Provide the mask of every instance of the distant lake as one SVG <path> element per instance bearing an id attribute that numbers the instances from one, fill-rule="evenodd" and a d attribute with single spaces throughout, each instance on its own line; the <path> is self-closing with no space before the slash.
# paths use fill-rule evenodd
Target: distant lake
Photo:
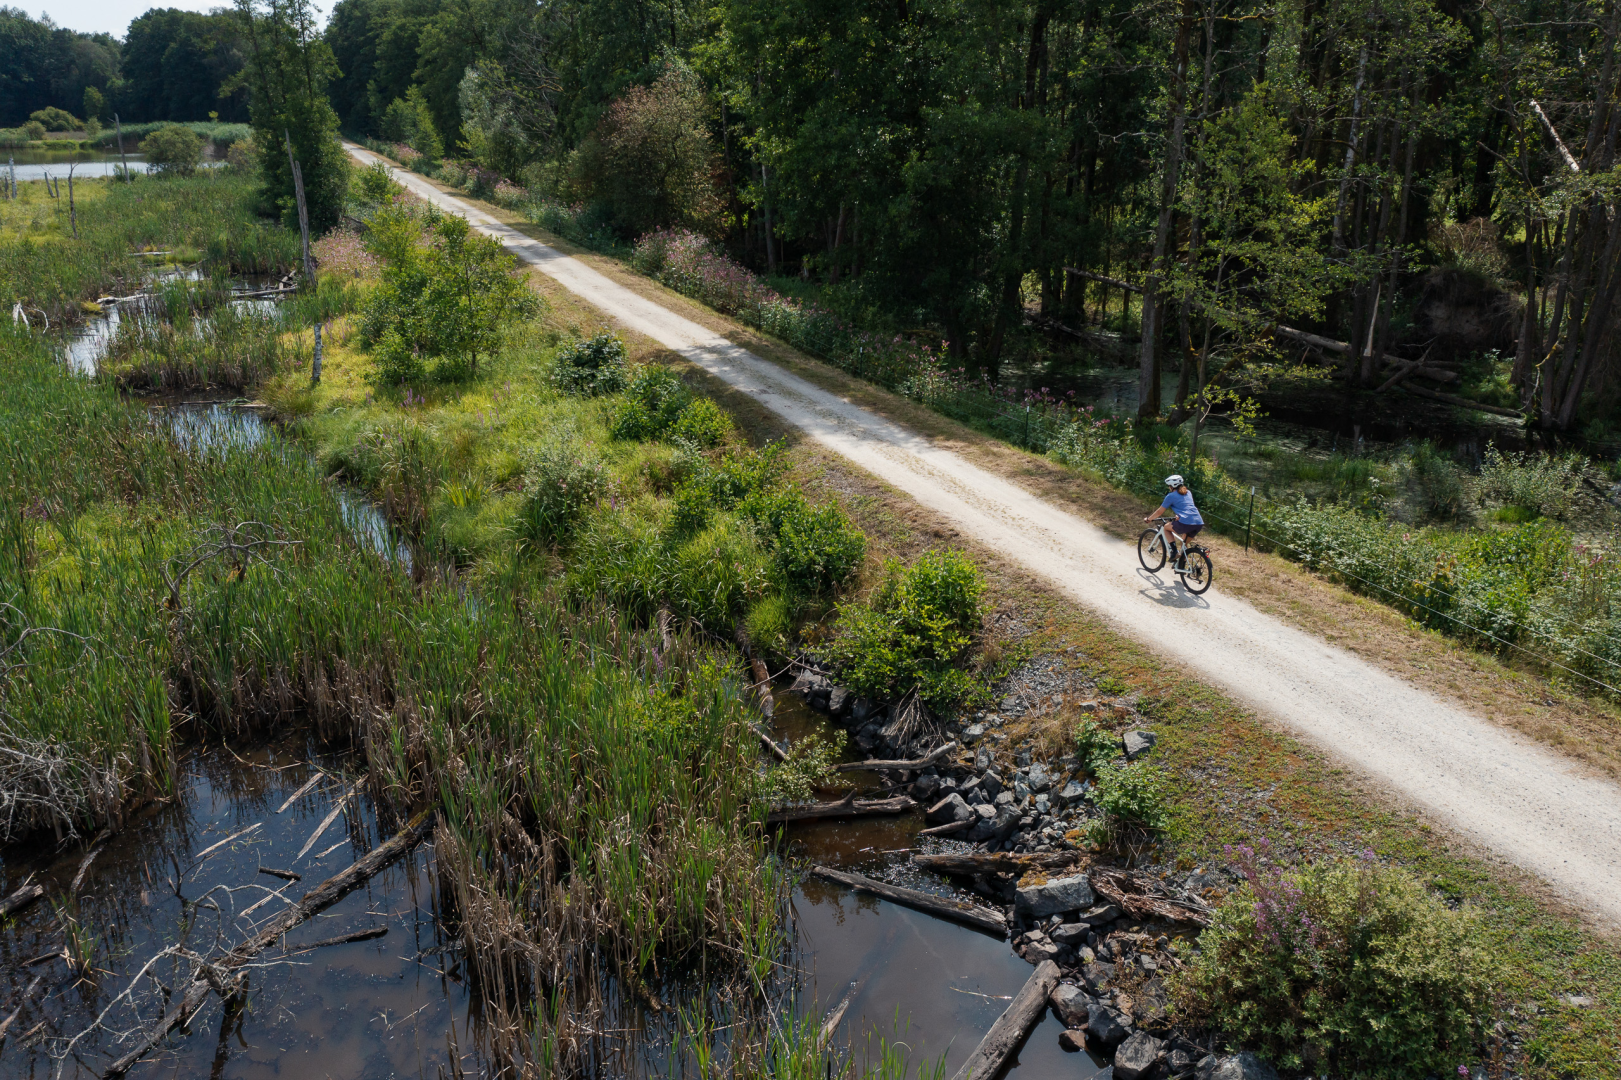
<path id="1" fill-rule="evenodd" d="M 96 178 L 114 175 L 121 159 L 116 152 L 92 151 L 80 151 L 57 153 L 40 151 L 0 150 L 0 169 L 9 178 L 8 161 L 15 161 L 16 177 L 18 183 L 45 179 L 47 175 L 54 180 L 67 177 L 70 163 L 73 167 L 74 178 Z M 142 155 L 129 153 L 128 164 L 131 172 L 144 173 L 149 168 Z"/>

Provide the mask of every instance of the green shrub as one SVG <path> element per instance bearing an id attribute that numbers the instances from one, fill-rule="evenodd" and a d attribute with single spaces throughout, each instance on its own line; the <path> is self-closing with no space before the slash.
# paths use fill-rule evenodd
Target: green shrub
<path id="1" fill-rule="evenodd" d="M 755 649 L 777 656 L 789 655 L 792 645 L 793 623 L 793 606 L 790 599 L 780 593 L 760 598 L 751 606 L 745 619 L 745 632 Z"/>
<path id="2" fill-rule="evenodd" d="M 785 513 L 775 539 L 773 566 L 778 578 L 787 588 L 808 594 L 819 594 L 844 583 L 858 569 L 865 554 L 865 537 L 836 505 L 812 507 L 801 498 Z"/>
<path id="3" fill-rule="evenodd" d="M 974 693 L 972 680 L 956 667 L 972 646 L 972 634 L 979 626 L 983 582 L 976 566 L 960 551 L 928 552 L 909 569 L 889 562 L 885 581 L 870 602 L 840 605 L 837 631 L 828 652 L 846 684 L 858 694 L 881 702 L 897 698 L 915 687 L 930 706 L 940 711 L 961 704 Z"/>
<path id="4" fill-rule="evenodd" d="M 1076 733 L 1076 754 L 1086 771 L 1094 775 L 1120 753 L 1120 740 L 1093 720 L 1087 720 L 1078 726 Z"/>
<path id="5" fill-rule="evenodd" d="M 761 798 L 772 805 L 809 800 L 816 788 L 829 786 L 835 778 L 835 767 L 843 751 L 846 733 L 834 730 L 830 735 L 818 732 L 794 742 L 789 748 L 787 760 L 768 769 L 762 778 Z"/>
<path id="6" fill-rule="evenodd" d="M 1588 459 L 1578 455 L 1555 456 L 1532 453 L 1503 455 L 1495 446 L 1487 446 L 1478 483 L 1481 499 L 1505 505 L 1529 508 L 1544 516 L 1564 517 L 1574 496 L 1581 486 L 1581 475 L 1588 465 Z"/>
<path id="7" fill-rule="evenodd" d="M 233 172 L 244 174 L 255 174 L 260 164 L 257 146 L 252 136 L 232 142 L 226 151 L 226 168 Z"/>
<path id="8" fill-rule="evenodd" d="M 1159 767 L 1143 763 L 1118 765 L 1106 760 L 1096 768 L 1092 801 L 1105 815 L 1105 828 L 1112 831 L 1124 826 L 1161 834 L 1170 826 L 1169 803 L 1171 784 L 1170 776 Z"/>
<path id="9" fill-rule="evenodd" d="M 554 386 L 563 393 L 586 397 L 617 393 L 626 386 L 628 370 L 624 345 L 615 334 L 604 332 L 587 339 L 568 344 L 559 349 L 554 359 L 552 377 Z"/>
<path id="10" fill-rule="evenodd" d="M 391 171 L 383 162 L 378 161 L 364 169 L 357 169 L 352 173 L 353 181 L 358 192 L 364 200 L 374 203 L 385 203 L 404 190 L 402 186 L 394 180 Z"/>
<path id="11" fill-rule="evenodd" d="M 420 87 L 414 86 L 409 89 L 405 98 L 396 98 L 385 110 L 381 121 L 382 133 L 386 139 L 408 145 L 429 162 L 437 162 L 443 152 L 443 142 L 433 122 L 431 110 Z"/>
<path id="12" fill-rule="evenodd" d="M 1237 850 L 1235 854 L 1248 882 L 1228 896 L 1199 940 L 1200 950 L 1172 988 L 1184 1018 L 1219 1029 L 1234 1044 L 1256 1049 L 1289 1071 L 1373 1078 L 1401 1078 L 1453 1071 L 1460 1060 L 1472 1056 L 1489 1003 L 1488 960 L 1474 917 L 1447 909 L 1404 870 L 1379 866 L 1370 856 L 1288 872 L 1265 861 L 1264 851 Z"/>
<path id="13" fill-rule="evenodd" d="M 170 124 L 146 136 L 140 143 L 140 151 L 146 158 L 150 171 L 162 176 L 190 176 L 195 173 L 202 153 L 202 138 L 184 125 Z"/>
<path id="14" fill-rule="evenodd" d="M 1415 448 L 1407 469 L 1407 478 L 1419 506 L 1428 515 L 1439 518 L 1452 518 L 1457 516 L 1462 507 L 1465 494 L 1461 474 L 1456 465 L 1426 440 Z"/>
<path id="15" fill-rule="evenodd" d="M 37 110 L 30 114 L 30 122 L 39 123 L 47 130 L 61 132 L 79 130 L 82 126 L 80 121 L 67 111 L 54 106 L 50 106 L 43 109 Z"/>
<path id="16" fill-rule="evenodd" d="M 44 141 L 46 134 L 46 128 L 44 124 L 36 120 L 30 120 L 21 127 L 30 141 Z"/>
<path id="17" fill-rule="evenodd" d="M 662 437 L 673 425 L 692 397 L 691 392 L 669 368 L 658 365 L 643 365 L 633 371 L 626 388 L 626 398 L 614 411 L 609 424 L 613 437 L 621 439 L 645 440 Z"/>
<path id="18" fill-rule="evenodd" d="M 592 508 L 610 495 L 611 486 L 605 467 L 598 457 L 572 439 L 560 439 L 544 446 L 531 454 L 526 462 L 523 498 L 514 528 L 521 545 L 527 547 L 555 547 L 567 543 L 578 524 Z"/>
<path id="19" fill-rule="evenodd" d="M 713 401 L 707 398 L 695 398 L 680 413 L 670 431 L 670 438 L 704 449 L 719 447 L 730 438 L 734 430 L 732 419 Z"/>

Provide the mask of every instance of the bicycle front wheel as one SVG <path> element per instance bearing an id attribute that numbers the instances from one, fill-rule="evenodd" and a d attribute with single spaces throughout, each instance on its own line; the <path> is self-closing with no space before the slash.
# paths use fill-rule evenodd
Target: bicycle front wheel
<path id="1" fill-rule="evenodd" d="M 1165 564 L 1167 556 L 1165 545 L 1157 529 L 1148 529 L 1139 536 L 1138 549 L 1141 565 L 1150 572 L 1158 572 Z"/>
<path id="2" fill-rule="evenodd" d="M 1204 593 L 1210 586 L 1213 575 L 1213 565 L 1206 552 L 1198 550 L 1189 550 L 1186 554 L 1186 563 L 1187 571 L 1183 576 L 1183 582 L 1188 591 L 1196 595 Z"/>

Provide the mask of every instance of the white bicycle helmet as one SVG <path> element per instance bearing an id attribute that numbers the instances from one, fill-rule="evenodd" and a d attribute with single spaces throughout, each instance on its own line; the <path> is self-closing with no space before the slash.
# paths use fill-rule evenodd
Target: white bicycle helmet
<path id="1" fill-rule="evenodd" d="M 1164 479 L 1164 484 L 1169 488 L 1174 489 L 1184 485 L 1185 481 L 1183 477 L 1179 474 L 1172 474 Z"/>

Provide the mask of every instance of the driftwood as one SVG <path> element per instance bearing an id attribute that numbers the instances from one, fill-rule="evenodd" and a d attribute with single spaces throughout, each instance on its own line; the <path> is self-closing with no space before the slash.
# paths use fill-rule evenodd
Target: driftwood
<path id="1" fill-rule="evenodd" d="M 885 799 L 857 800 L 854 791 L 840 801 L 783 808 L 770 813 L 767 818 L 767 824 L 780 824 L 789 822 L 843 817 L 900 814 L 916 808 L 917 802 L 906 795 Z"/>
<path id="2" fill-rule="evenodd" d="M 751 729 L 759 738 L 766 749 L 780 762 L 788 761 L 788 754 L 771 737 L 767 732 L 760 728 L 751 724 Z"/>
<path id="3" fill-rule="evenodd" d="M 298 789 L 282 803 L 275 813 L 280 814 L 284 812 L 298 799 L 326 777 L 319 769 Z"/>
<path id="4" fill-rule="evenodd" d="M 836 766 L 834 771 L 871 770 L 885 769 L 890 770 L 908 769 L 913 770 L 928 767 L 955 749 L 958 744 L 953 740 L 933 751 L 924 757 L 912 760 L 887 760 L 871 759 L 863 761 L 843 763 Z"/>
<path id="5" fill-rule="evenodd" d="M 3 1040 L 29 1001 L 36 993 L 44 980 L 44 975 L 39 975 L 34 978 L 20 996 L 16 1007 L 0 1024 L 0 1040 Z"/>
<path id="6" fill-rule="evenodd" d="M 967 902 L 938 896 L 911 889 L 890 885 L 859 874 L 833 870 L 826 867 L 816 866 L 810 871 L 813 875 L 859 891 L 870 893 L 899 904 L 954 921 L 1003 937 L 1007 934 L 1007 919 L 1001 912 Z"/>
<path id="7" fill-rule="evenodd" d="M 1058 966 L 1050 959 L 1039 964 L 1030 978 L 955 1075 L 954 1080 L 988 1080 L 999 1073 L 1009 1057 L 1017 1051 L 1031 1030 L 1045 1013 L 1048 998 L 1057 985 L 1060 974 Z"/>
<path id="8" fill-rule="evenodd" d="M 0 917 L 9 916 L 26 908 L 45 896 L 46 890 L 41 884 L 31 882 L 26 883 L 0 901 Z"/>
<path id="9" fill-rule="evenodd" d="M 355 795 L 365 781 L 365 774 L 340 798 L 329 813 L 318 826 L 295 857 L 294 862 L 303 857 L 314 845 L 332 823 L 343 811 L 348 803 Z"/>
<path id="10" fill-rule="evenodd" d="M 399 832 L 359 861 L 313 888 L 289 907 L 271 919 L 264 929 L 212 964 L 199 968 L 177 1005 L 141 1037 L 137 1046 L 110 1066 L 103 1076 L 110 1077 L 122 1076 L 173 1029 L 190 1018 L 203 1003 L 214 985 L 226 990 L 225 977 L 243 967 L 297 925 L 334 904 L 409 852 L 432 832 L 435 819 L 432 811 L 425 811 Z"/>
<path id="11" fill-rule="evenodd" d="M 997 853 L 991 854 L 957 854 L 913 855 L 912 863 L 922 869 L 960 876 L 972 876 L 994 873 L 1021 875 L 1031 869 L 1055 870 L 1079 864 L 1083 857 L 1078 853 L 1065 853 L 1060 852 L 1021 855 Z"/>
<path id="12" fill-rule="evenodd" d="M 292 871 L 260 866 L 257 872 L 293 882 L 301 880 L 302 875 Z"/>
<path id="13" fill-rule="evenodd" d="M 1141 920 L 1156 919 L 1207 926 L 1211 919 L 1211 911 L 1201 903 L 1172 895 L 1155 879 L 1126 870 L 1107 868 L 1093 868 L 1089 873 L 1089 880 L 1097 895 L 1118 906 L 1130 917 Z"/>
<path id="14" fill-rule="evenodd" d="M 920 830 L 918 835 L 927 836 L 939 836 L 950 835 L 969 830 L 974 822 L 964 820 L 949 823 Z"/>
<path id="15" fill-rule="evenodd" d="M 331 946 L 369 940 L 384 936 L 388 933 L 388 927 L 374 927 L 294 947 L 287 950 L 287 954 L 291 955 Z"/>
<path id="16" fill-rule="evenodd" d="M 1514 418 L 1523 418 L 1523 412 L 1516 410 L 1489 405 L 1453 395 L 1405 384 L 1400 388 L 1409 393 L 1447 403 L 1461 408 Z"/>
<path id="17" fill-rule="evenodd" d="M 860 981 L 852 983 L 843 997 L 828 1014 L 820 1030 L 818 1045 L 824 1047 L 830 1042 L 856 994 L 860 985 Z"/>

